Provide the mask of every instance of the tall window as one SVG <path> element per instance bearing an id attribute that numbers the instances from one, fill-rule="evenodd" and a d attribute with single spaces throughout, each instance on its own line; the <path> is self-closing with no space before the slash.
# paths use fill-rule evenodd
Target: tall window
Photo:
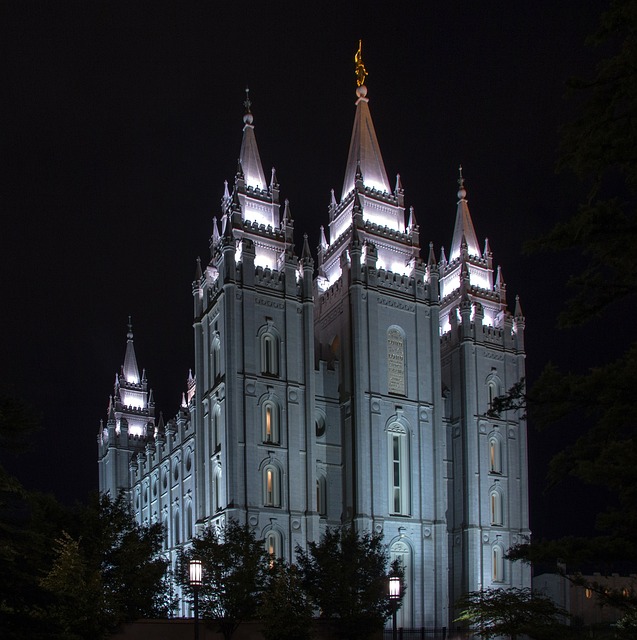
<path id="1" fill-rule="evenodd" d="M 499 437 L 494 436 L 489 437 L 489 470 L 491 473 L 500 474 L 502 473 L 502 457 Z"/>
<path id="2" fill-rule="evenodd" d="M 217 404 L 213 410 L 212 419 L 212 438 L 213 450 L 215 453 L 221 450 L 221 412 L 220 408 Z"/>
<path id="3" fill-rule="evenodd" d="M 388 432 L 389 474 L 389 512 L 393 514 L 409 515 L 410 511 L 409 490 L 409 450 L 406 430 L 398 423 L 393 423 L 389 428 Z"/>
<path id="4" fill-rule="evenodd" d="M 316 482 L 316 499 L 317 511 L 320 516 L 325 516 L 327 512 L 326 479 L 324 475 L 319 475 Z"/>
<path id="5" fill-rule="evenodd" d="M 192 501 L 188 501 L 186 511 L 186 539 L 188 540 L 192 539 L 193 535 L 193 520 Z"/>
<path id="6" fill-rule="evenodd" d="M 405 395 L 405 340 L 402 331 L 396 327 L 390 327 L 387 332 L 387 362 L 388 392 L 403 395 Z"/>
<path id="7" fill-rule="evenodd" d="M 397 626 L 401 627 L 412 628 L 412 602 L 411 595 L 413 591 L 412 576 L 412 555 L 411 548 L 403 541 L 398 540 L 392 544 L 390 550 L 390 562 L 399 561 L 404 573 L 405 594 L 403 599 L 401 608 L 397 611 Z"/>
<path id="8" fill-rule="evenodd" d="M 212 491 L 213 513 L 219 511 L 222 507 L 222 478 L 221 469 L 217 463 L 214 467 L 213 473 L 212 484 Z"/>
<path id="9" fill-rule="evenodd" d="M 504 554 L 502 548 L 498 545 L 494 545 L 492 548 L 492 578 L 493 582 L 504 582 Z"/>
<path id="10" fill-rule="evenodd" d="M 490 515 L 491 525 L 497 526 L 501 526 L 503 524 L 502 509 L 502 495 L 499 489 L 493 489 L 490 493 Z"/>
<path id="11" fill-rule="evenodd" d="M 175 509 L 173 520 L 174 524 L 173 535 L 173 539 L 174 545 L 178 545 L 180 542 L 180 518 L 179 509 Z"/>
<path id="12" fill-rule="evenodd" d="M 280 490 L 280 474 L 278 468 L 273 465 L 269 465 L 264 468 L 263 474 L 264 490 L 264 506 L 278 507 L 281 505 Z"/>
<path id="13" fill-rule="evenodd" d="M 276 403 L 270 400 L 263 402 L 262 409 L 262 422 L 263 442 L 277 444 L 280 442 L 279 429 L 279 416 L 278 407 Z"/>
<path id="14" fill-rule="evenodd" d="M 265 332 L 261 336 L 261 369 L 262 373 L 267 375 L 278 376 L 279 372 L 279 347 L 277 338 L 273 333 Z"/>
<path id="15" fill-rule="evenodd" d="M 221 374 L 221 342 L 217 334 L 213 339 L 211 349 L 211 377 L 213 385 L 220 378 Z"/>
<path id="16" fill-rule="evenodd" d="M 499 378 L 493 373 L 488 376 L 487 382 L 487 387 L 488 409 L 492 409 L 494 400 L 501 395 L 501 387 Z"/>
<path id="17" fill-rule="evenodd" d="M 279 533 L 275 530 L 271 530 L 266 533 L 265 540 L 265 545 L 266 551 L 271 558 L 272 559 L 281 558 L 281 537 Z"/>

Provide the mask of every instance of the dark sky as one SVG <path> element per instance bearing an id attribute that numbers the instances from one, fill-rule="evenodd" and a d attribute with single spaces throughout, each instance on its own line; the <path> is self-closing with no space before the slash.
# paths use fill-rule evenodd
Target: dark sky
<path id="1" fill-rule="evenodd" d="M 27 487 L 49 490 L 67 501 L 82 499 L 97 486 L 96 434 L 124 354 L 127 317 L 132 314 L 139 365 L 146 368 L 159 410 L 169 417 L 176 411 L 192 360 L 192 283 L 197 255 L 207 259 L 213 216 L 219 213 L 224 178 L 232 182 L 241 139 L 244 87 L 249 84 L 257 137 L 266 174 L 275 165 L 283 197 L 290 200 L 299 245 L 305 230 L 315 248 L 320 224 L 326 224 L 330 188 L 341 191 L 356 98 L 352 57 L 362 37 L 371 111 L 389 176 L 400 172 L 408 204 L 415 207 L 423 245 L 449 246 L 455 217 L 457 166 L 463 164 L 472 216 L 481 241 L 488 235 L 496 264 L 501 264 L 512 304 L 518 292 L 527 321 L 528 373 L 533 380 L 547 360 L 585 365 L 605 356 L 588 332 L 556 332 L 555 321 L 573 265 L 562 256 L 521 256 L 521 244 L 575 209 L 583 190 L 573 177 L 554 173 L 560 126 L 571 119 L 577 105 L 564 99 L 566 79 L 589 72 L 597 54 L 583 42 L 595 29 L 605 2 L 390 2 L 384 3 L 216 2 L 37 2 L 8 0 L 0 8 L 0 57 L 2 70 L 0 200 L 1 214 L 2 386 L 30 402 L 43 415 L 43 428 L 31 453 L 12 464 Z M 564 489 L 547 495 L 540 494 L 548 456 L 557 436 L 531 433 L 532 525 L 537 535 L 578 531 L 590 524 L 591 514 L 578 511 Z"/>

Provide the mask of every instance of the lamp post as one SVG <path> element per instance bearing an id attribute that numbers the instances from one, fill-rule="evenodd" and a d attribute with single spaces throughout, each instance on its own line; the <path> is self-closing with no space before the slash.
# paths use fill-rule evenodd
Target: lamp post
<path id="1" fill-rule="evenodd" d="M 194 617 L 195 621 L 194 626 L 194 639 L 199 640 L 199 622 L 198 599 L 199 589 L 202 584 L 203 569 L 201 560 L 191 559 L 189 563 L 189 581 L 194 593 Z"/>
<path id="2" fill-rule="evenodd" d="M 391 576 L 389 579 L 389 598 L 392 604 L 392 636 L 393 640 L 397 640 L 397 611 L 401 593 L 401 581 L 399 576 Z"/>

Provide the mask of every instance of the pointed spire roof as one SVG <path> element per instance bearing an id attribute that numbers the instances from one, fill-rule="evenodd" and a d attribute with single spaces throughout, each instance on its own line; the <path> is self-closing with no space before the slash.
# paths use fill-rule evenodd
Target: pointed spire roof
<path id="1" fill-rule="evenodd" d="M 380 191 L 391 193 L 391 189 L 375 131 L 369 108 L 367 94 L 367 88 L 363 83 L 367 74 L 361 59 L 361 48 L 359 43 L 359 48 L 355 57 L 358 85 L 356 92 L 358 98 L 356 102 L 356 111 L 345 174 L 342 196 L 341 200 L 354 188 L 357 172 L 361 173 L 366 186 L 375 188 Z"/>
<path id="2" fill-rule="evenodd" d="M 302 261 L 306 262 L 308 261 L 312 261 L 312 258 L 308 240 L 308 234 L 304 232 L 304 239 L 302 253 L 301 257 Z"/>
<path id="3" fill-rule="evenodd" d="M 128 325 L 127 342 L 124 363 L 122 369 L 125 378 L 127 382 L 135 383 L 135 384 L 139 383 L 139 372 L 134 348 L 131 318 L 129 315 Z"/>
<path id="4" fill-rule="evenodd" d="M 319 244 L 321 248 L 326 249 L 327 249 L 328 245 L 325 234 L 323 225 L 320 226 L 320 231 Z"/>
<path id="5" fill-rule="evenodd" d="M 245 177 L 246 185 L 261 189 L 266 189 L 267 185 L 260 157 L 254 132 L 253 120 L 253 116 L 251 112 L 251 102 L 249 98 L 249 89 L 246 87 L 246 98 L 244 105 L 246 110 L 243 119 L 244 124 L 242 141 L 239 160 L 241 170 Z"/>
<path id="6" fill-rule="evenodd" d="M 471 217 L 466 197 L 467 193 L 464 184 L 464 180 L 462 172 L 462 168 L 460 165 L 458 184 L 459 184 L 457 210 L 454 231 L 451 246 L 449 259 L 452 261 L 460 256 L 463 240 L 466 242 L 468 255 L 481 256 L 481 252 Z"/>

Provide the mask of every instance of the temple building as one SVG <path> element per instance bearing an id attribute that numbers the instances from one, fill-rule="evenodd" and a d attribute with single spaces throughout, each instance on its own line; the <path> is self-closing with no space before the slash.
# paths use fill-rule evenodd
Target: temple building
<path id="1" fill-rule="evenodd" d="M 138 367 L 131 327 L 105 422 L 98 431 L 99 490 L 114 495 L 123 488 L 140 523 L 163 522 L 167 530 L 165 550 L 173 562 L 177 550 L 207 525 L 221 525 L 231 517 L 249 525 L 271 553 L 294 562 L 295 546 L 318 540 L 327 527 L 350 523 L 361 531 L 382 532 L 391 558 L 402 560 L 408 587 L 398 621 L 400 627 L 448 627 L 454 617 L 453 603 L 463 593 L 490 587 L 530 587 L 530 568 L 505 560 L 506 549 L 530 536 L 528 514 L 527 439 L 525 419 L 513 412 L 489 418 L 490 403 L 525 376 L 524 319 L 517 297 L 511 313 L 500 267 L 495 267 L 488 240 L 479 242 L 469 208 L 466 184 L 461 172 L 451 244 L 436 255 L 431 242 L 422 251 L 420 230 L 413 208 L 408 208 L 399 176 L 390 184 L 372 119 L 364 69 L 359 61 L 353 129 L 340 199 L 332 190 L 326 228 L 320 227 L 320 242 L 314 257 L 305 236 L 300 257 L 295 252 L 294 222 L 288 201 L 281 202 L 275 169 L 266 177 L 258 150 L 250 101 L 246 99 L 238 166 L 232 184 L 225 183 L 218 219 L 214 218 L 209 261 L 199 262 L 192 288 L 194 308 L 194 367 L 177 414 L 168 420 L 156 415 L 148 380 Z"/>

